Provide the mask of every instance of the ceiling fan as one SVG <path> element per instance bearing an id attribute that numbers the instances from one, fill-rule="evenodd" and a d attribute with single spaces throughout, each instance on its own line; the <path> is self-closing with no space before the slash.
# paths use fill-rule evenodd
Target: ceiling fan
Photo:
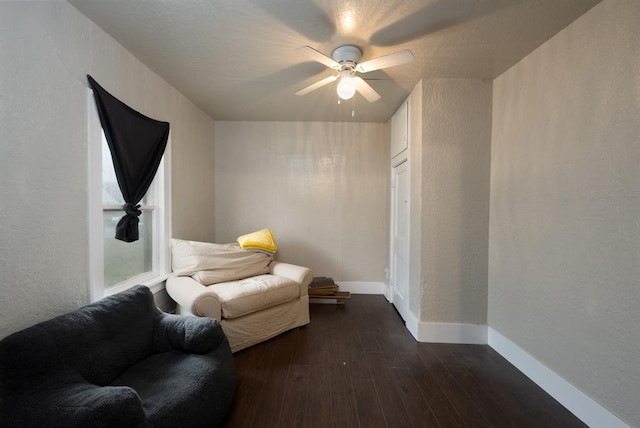
<path id="1" fill-rule="evenodd" d="M 414 57 L 411 51 L 405 50 L 368 60 L 360 63 L 362 53 L 360 49 L 353 45 L 344 45 L 335 49 L 330 57 L 309 46 L 301 46 L 295 51 L 304 54 L 327 67 L 337 71 L 334 75 L 329 76 L 295 92 L 296 95 L 305 95 L 328 84 L 340 79 L 337 86 L 337 93 L 340 98 L 346 100 L 352 98 L 356 91 L 363 95 L 368 102 L 374 102 L 380 99 L 380 95 L 366 82 L 360 77 L 355 75 L 356 72 L 363 73 L 399 65 L 413 61 Z"/>

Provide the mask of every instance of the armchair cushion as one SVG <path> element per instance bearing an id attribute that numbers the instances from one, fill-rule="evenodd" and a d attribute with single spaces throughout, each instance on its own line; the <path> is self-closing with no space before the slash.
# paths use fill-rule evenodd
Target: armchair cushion
<path id="1" fill-rule="evenodd" d="M 194 427 L 207 426 L 206 421 L 221 421 L 220 415 L 225 415 L 234 394 L 234 388 L 229 387 L 227 374 L 234 372 L 233 361 L 225 358 L 213 358 L 219 364 L 212 364 L 212 356 L 204 354 L 185 354 L 179 350 L 155 354 L 130 368 L 112 382 L 113 386 L 130 386 L 139 396 L 144 406 L 146 419 L 151 427 Z M 208 426 L 218 426 L 213 424 Z"/>
<path id="2" fill-rule="evenodd" d="M 243 279 L 238 281 L 232 281 L 210 286 L 211 290 L 216 294 L 221 305 L 222 317 L 228 319 L 236 318 L 296 299 L 300 298 L 300 285 L 297 283 L 287 278 L 266 274 Z"/>

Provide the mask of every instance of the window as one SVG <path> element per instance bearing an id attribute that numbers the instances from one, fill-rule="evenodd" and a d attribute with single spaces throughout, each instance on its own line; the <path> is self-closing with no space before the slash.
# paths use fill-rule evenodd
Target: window
<path id="1" fill-rule="evenodd" d="M 151 186 L 140 204 L 141 215 L 139 225 L 140 240 L 128 243 L 115 239 L 115 228 L 121 217 L 125 214 L 122 208 L 124 201 L 118 185 L 108 145 L 103 134 L 92 93 L 89 89 L 88 108 L 89 200 L 89 262 L 90 300 L 95 301 L 106 295 L 122 291 L 140 283 L 160 290 L 170 270 L 170 166 L 171 138 L 169 138 L 164 156 Z"/>

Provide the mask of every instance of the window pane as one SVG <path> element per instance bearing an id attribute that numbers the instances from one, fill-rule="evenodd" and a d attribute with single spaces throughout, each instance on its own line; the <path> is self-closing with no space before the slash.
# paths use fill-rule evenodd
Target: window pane
<path id="1" fill-rule="evenodd" d="M 146 209 L 140 217 L 139 230 L 140 240 L 129 243 L 121 241 L 115 239 L 115 229 L 120 218 L 124 215 L 124 211 L 104 211 L 104 286 L 108 287 L 124 281 L 142 273 L 152 271 L 152 230 L 153 212 Z"/>
<path id="2" fill-rule="evenodd" d="M 102 166 L 103 198 L 103 205 L 122 205 L 125 203 L 118 185 L 113 165 L 110 151 L 106 140 L 103 135 L 102 142 Z"/>

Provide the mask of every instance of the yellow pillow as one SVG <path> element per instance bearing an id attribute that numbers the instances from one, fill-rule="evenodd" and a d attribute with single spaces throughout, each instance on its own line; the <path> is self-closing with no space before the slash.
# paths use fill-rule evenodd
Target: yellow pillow
<path id="1" fill-rule="evenodd" d="M 243 249 L 248 249 L 265 251 L 269 253 L 275 254 L 277 250 L 277 247 L 275 239 L 270 229 L 264 229 L 238 237 L 237 241 Z"/>

